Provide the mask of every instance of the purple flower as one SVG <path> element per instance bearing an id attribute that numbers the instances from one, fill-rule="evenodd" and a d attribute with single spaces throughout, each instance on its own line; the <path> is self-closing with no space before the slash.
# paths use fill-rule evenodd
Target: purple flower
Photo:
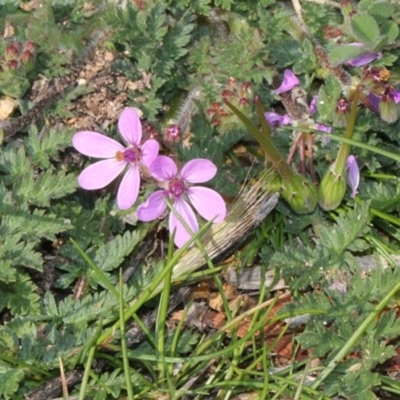
<path id="1" fill-rule="evenodd" d="M 380 98 L 380 97 L 371 92 L 369 92 L 368 97 L 368 99 L 372 107 L 375 111 L 379 111 L 379 104 L 381 99 Z"/>
<path id="2" fill-rule="evenodd" d="M 218 193 L 211 189 L 200 186 L 193 187 L 192 183 L 200 183 L 207 182 L 215 176 L 217 169 L 215 165 L 210 161 L 206 159 L 195 159 L 190 161 L 179 171 L 174 161 L 170 158 L 166 156 L 160 156 L 150 165 L 150 171 L 153 177 L 159 181 L 164 190 L 159 190 L 150 195 L 146 202 L 140 205 L 137 211 L 138 219 L 142 221 L 151 221 L 162 216 L 166 210 L 167 206 L 165 199 L 171 199 L 174 208 L 177 212 L 187 224 L 194 233 L 198 231 L 198 223 L 194 212 L 187 200 L 189 200 L 192 205 L 203 218 L 208 221 L 214 218 L 214 222 L 219 222 L 223 221 L 226 215 L 226 206 L 224 200 Z M 169 229 L 171 233 L 175 230 L 175 243 L 177 247 L 181 247 L 190 239 L 191 235 L 177 218 L 172 211 L 169 216 Z"/>
<path id="3" fill-rule="evenodd" d="M 99 161 L 89 166 L 82 171 L 78 178 L 78 182 L 81 187 L 88 190 L 94 190 L 103 188 L 113 181 L 119 174 L 125 170 L 125 174 L 120 184 L 117 195 L 117 204 L 120 209 L 127 209 L 131 207 L 137 199 L 140 185 L 140 169 L 142 164 L 147 167 L 156 159 L 159 149 L 159 145 L 157 141 L 153 140 L 148 140 L 141 144 L 142 132 L 142 126 L 137 112 L 132 108 L 125 108 L 119 117 L 118 126 L 120 134 L 126 145 L 125 147 L 113 139 L 93 131 L 85 131 L 77 132 L 73 138 L 73 146 L 81 153 L 91 157 L 100 158 L 105 158 L 105 160 Z"/>
<path id="4" fill-rule="evenodd" d="M 400 103 L 400 91 L 393 89 L 390 93 L 390 95 L 393 99 L 396 104 Z"/>
<path id="5" fill-rule="evenodd" d="M 316 129 L 323 132 L 330 134 L 332 130 L 332 128 L 328 126 L 318 123 L 316 125 Z M 329 139 L 328 137 L 327 139 Z"/>
<path id="6" fill-rule="evenodd" d="M 378 52 L 369 52 L 353 58 L 347 61 L 346 64 L 347 65 L 354 67 L 360 67 L 370 63 L 374 60 L 382 57 L 382 54 Z M 364 47 L 363 43 L 354 42 L 356 43 L 351 43 L 348 45 L 359 47 Z"/>
<path id="7" fill-rule="evenodd" d="M 299 84 L 299 81 L 295 74 L 289 69 L 286 69 L 284 72 L 283 80 L 281 85 L 276 89 L 273 92 L 273 94 L 280 94 L 288 91 Z"/>
<path id="8" fill-rule="evenodd" d="M 274 112 L 266 112 L 264 115 L 268 123 L 273 127 L 278 127 L 282 125 L 291 125 L 293 121 L 290 115 L 288 114 L 281 115 Z M 318 95 L 314 95 L 309 107 L 311 115 L 315 114 L 317 110 L 316 107 L 316 103 L 318 99 Z M 331 133 L 332 128 L 319 123 L 315 123 L 314 126 L 316 129 L 327 133 Z M 290 71 L 289 69 L 285 71 Z M 297 83 L 298 81 L 296 77 Z"/>
<path id="9" fill-rule="evenodd" d="M 290 125 L 292 123 L 292 119 L 288 114 L 282 115 L 278 114 L 274 112 L 265 112 L 265 117 L 268 123 L 272 126 Z"/>
<path id="10" fill-rule="evenodd" d="M 360 173 L 358 165 L 356 159 L 354 155 L 350 155 L 347 160 L 347 166 L 346 166 L 348 173 L 348 179 L 347 177 L 348 184 L 352 191 L 351 196 L 352 198 L 356 198 L 355 197 L 358 192 L 357 190 L 359 185 L 360 177 Z"/>

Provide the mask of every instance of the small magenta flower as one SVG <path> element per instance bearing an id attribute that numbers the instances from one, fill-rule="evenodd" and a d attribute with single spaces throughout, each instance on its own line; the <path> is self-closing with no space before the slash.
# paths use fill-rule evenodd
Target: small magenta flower
<path id="1" fill-rule="evenodd" d="M 272 92 L 275 94 L 280 94 L 288 91 L 299 84 L 299 81 L 295 74 L 289 69 L 286 69 L 284 72 L 283 80 L 281 85 L 276 89 Z"/>
<path id="2" fill-rule="evenodd" d="M 350 155 L 347 160 L 347 163 L 346 168 L 348 173 L 348 177 L 347 178 L 348 184 L 352 191 L 351 196 L 352 198 L 356 198 L 355 197 L 358 192 L 358 188 L 360 180 L 360 173 L 358 165 L 356 159 L 354 155 Z"/>
<path id="3" fill-rule="evenodd" d="M 73 146 L 81 153 L 91 157 L 107 159 L 99 161 L 89 166 L 82 171 L 78 178 L 78 182 L 81 187 L 88 190 L 92 190 L 104 188 L 115 179 L 125 170 L 125 174 L 120 184 L 117 195 L 117 203 L 119 208 L 124 210 L 129 208 L 134 204 L 137 199 L 140 185 L 140 170 L 142 166 L 149 167 L 158 155 L 159 145 L 157 141 L 153 140 L 148 140 L 141 144 L 142 134 L 142 127 L 140 119 L 134 108 L 125 108 L 119 117 L 118 124 L 119 131 L 122 138 L 126 145 L 125 147 L 113 139 L 96 132 L 88 131 L 77 132 L 73 138 Z"/>
<path id="4" fill-rule="evenodd" d="M 160 186 L 164 190 L 159 190 L 150 195 L 146 202 L 140 205 L 137 211 L 138 219 L 146 222 L 159 218 L 166 211 L 167 205 L 165 199 L 170 199 L 174 208 L 177 212 L 187 224 L 193 232 L 197 232 L 199 228 L 197 220 L 193 210 L 187 200 L 188 200 L 201 216 L 207 221 L 212 220 L 217 223 L 223 221 L 226 215 L 226 206 L 224 200 L 218 193 L 211 189 L 200 186 L 193 187 L 192 183 L 200 183 L 207 182 L 215 176 L 217 169 L 215 165 L 210 161 L 206 159 L 195 159 L 188 162 L 179 172 L 177 166 L 173 160 L 166 156 L 160 156 L 150 165 L 150 172 L 155 179 L 159 181 Z M 177 218 L 172 211 L 169 216 L 169 232 L 176 230 L 175 235 L 175 245 L 180 248 L 190 239 L 191 235 Z"/>
<path id="5" fill-rule="evenodd" d="M 267 121 L 270 125 L 274 127 L 278 127 L 284 125 L 289 125 L 292 123 L 292 119 L 288 114 L 282 115 L 279 114 L 274 112 L 265 112 L 265 117 Z"/>
<path id="6" fill-rule="evenodd" d="M 278 127 L 284 125 L 292 125 L 294 119 L 288 114 L 281 115 L 277 113 L 273 112 L 266 112 L 264 115 L 268 123 L 273 127 Z M 284 76 L 283 81 L 280 87 L 273 92 L 274 94 L 278 94 L 286 92 L 292 89 L 299 84 L 299 81 L 295 74 L 287 68 L 284 72 Z M 315 95 L 312 100 L 309 106 L 310 114 L 311 116 L 317 112 L 316 104 L 319 97 Z M 327 133 L 331 133 L 331 127 L 318 123 L 314 123 L 313 128 Z"/>

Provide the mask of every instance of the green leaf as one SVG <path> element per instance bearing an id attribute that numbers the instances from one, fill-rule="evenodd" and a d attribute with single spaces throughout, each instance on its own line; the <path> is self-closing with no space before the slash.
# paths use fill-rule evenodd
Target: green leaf
<path id="1" fill-rule="evenodd" d="M 16 278 L 16 280 L 11 286 L 0 282 L 0 292 L 2 295 L 0 298 L 0 311 L 7 307 L 13 315 L 22 314 L 28 314 L 33 315 L 38 313 L 39 309 L 39 301 L 40 297 L 36 292 L 36 287 L 26 274 L 19 273 Z"/>
<path id="2" fill-rule="evenodd" d="M 332 65 L 336 66 L 342 64 L 351 59 L 367 52 L 369 50 L 365 47 L 360 47 L 346 44 L 336 46 L 329 51 L 329 59 Z"/>
<path id="3" fill-rule="evenodd" d="M 138 230 L 134 232 L 127 231 L 122 235 L 118 235 L 111 241 L 107 243 L 102 246 L 97 250 L 93 262 L 103 271 L 108 271 L 112 270 L 116 268 L 121 264 L 125 257 L 131 253 L 134 248 L 143 238 L 143 234 L 145 234 L 147 230 Z"/>
<path id="4" fill-rule="evenodd" d="M 23 368 L 11 368 L 4 362 L 0 361 L 0 398 L 7 400 L 13 398 L 17 392 L 19 387 L 19 383 L 24 379 L 25 375 Z"/>
<path id="5" fill-rule="evenodd" d="M 382 36 L 387 37 L 390 41 L 394 41 L 398 38 L 399 34 L 399 28 L 398 24 L 391 20 L 388 20 L 383 23 L 380 28 Z"/>
<path id="6" fill-rule="evenodd" d="M 363 237 L 369 229 L 368 226 L 370 218 L 369 213 L 369 202 L 364 202 L 360 205 L 355 205 L 355 207 L 340 215 L 335 226 L 322 227 L 319 233 L 320 241 L 320 245 L 330 248 L 332 252 L 338 255 L 342 254 L 350 245 L 352 245 L 356 238 Z"/>
<path id="7" fill-rule="evenodd" d="M 376 3 L 371 5 L 368 10 L 369 14 L 370 14 L 379 18 L 385 19 L 389 18 L 394 14 L 396 9 L 394 5 L 389 2 L 381 1 L 380 2 L 376 2 Z"/>
<path id="8" fill-rule="evenodd" d="M 339 82 L 335 79 L 333 75 L 329 75 L 324 84 L 321 88 L 319 92 L 317 103 L 317 108 L 319 116 L 319 120 L 330 123 L 333 121 L 337 101 L 339 98 L 342 90 Z"/>
<path id="9" fill-rule="evenodd" d="M 354 35 L 356 36 L 357 40 L 363 43 L 371 45 L 379 39 L 380 32 L 378 24 L 375 19 L 371 16 L 365 13 L 359 13 L 354 16 L 351 20 L 351 24 L 353 31 Z"/>

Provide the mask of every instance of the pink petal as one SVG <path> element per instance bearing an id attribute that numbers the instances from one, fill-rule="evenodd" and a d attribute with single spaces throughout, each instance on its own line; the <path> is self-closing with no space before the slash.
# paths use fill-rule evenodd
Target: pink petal
<path id="1" fill-rule="evenodd" d="M 299 81 L 295 74 L 289 69 L 286 69 L 284 72 L 283 82 L 282 83 L 277 89 L 272 92 L 275 94 L 280 94 L 288 91 L 299 84 Z"/>
<path id="2" fill-rule="evenodd" d="M 120 184 L 117 195 L 117 204 L 120 209 L 123 210 L 129 209 L 136 201 L 138 196 L 140 183 L 140 177 L 139 170 L 137 165 L 131 165 L 127 170 Z"/>
<path id="3" fill-rule="evenodd" d="M 125 108 L 122 112 L 119 118 L 118 123 L 119 132 L 126 142 L 128 144 L 135 145 L 139 145 L 142 137 L 142 127 L 140 119 L 135 109 L 131 108 Z"/>
<path id="4" fill-rule="evenodd" d="M 360 67 L 366 65 L 370 63 L 374 60 L 382 57 L 382 54 L 377 52 L 372 52 L 370 53 L 363 54 L 359 56 L 358 56 L 347 61 L 346 64 L 347 65 L 355 67 Z"/>
<path id="5" fill-rule="evenodd" d="M 184 181 L 192 183 L 200 183 L 208 181 L 214 177 L 217 171 L 217 167 L 213 163 L 207 159 L 197 158 L 199 159 L 194 159 L 190 161 L 184 165 L 181 171 L 181 176 Z"/>
<path id="6" fill-rule="evenodd" d="M 267 121 L 270 125 L 274 127 L 282 125 L 289 125 L 293 122 L 292 121 L 291 117 L 287 114 L 283 115 L 280 115 L 274 112 L 267 112 L 264 114 Z"/>
<path id="7" fill-rule="evenodd" d="M 368 52 L 366 53 L 361 55 L 353 58 L 347 61 L 346 64 L 347 65 L 355 67 L 359 67 L 368 64 L 377 58 L 382 58 L 382 54 L 378 52 Z M 359 42 L 355 42 L 353 43 L 349 43 L 349 45 L 356 47 L 364 47 L 364 44 Z"/>
<path id="8" fill-rule="evenodd" d="M 371 105 L 374 110 L 379 111 L 379 104 L 381 100 L 381 98 L 373 93 L 371 92 L 369 92 L 368 97 L 368 99 Z"/>
<path id="9" fill-rule="evenodd" d="M 75 149 L 79 151 L 79 152 L 88 156 L 99 158 L 112 158 L 116 156 L 117 151 L 125 151 L 125 148 L 119 143 L 113 139 L 99 133 L 90 131 L 82 131 L 78 132 L 73 136 L 72 143 Z"/>
<path id="10" fill-rule="evenodd" d="M 348 178 L 347 177 L 348 184 L 352 191 L 351 196 L 353 198 L 355 197 L 358 191 L 359 181 L 360 183 L 360 173 L 358 165 L 356 159 L 354 155 L 350 155 L 347 160 L 347 164 Z"/>
<path id="11" fill-rule="evenodd" d="M 309 107 L 310 111 L 310 115 L 312 115 L 316 113 L 317 111 L 317 102 L 319 98 L 319 96 L 318 95 L 314 95 L 311 102 Z"/>
<path id="12" fill-rule="evenodd" d="M 164 156 L 158 156 L 152 163 L 149 168 L 150 172 L 154 178 L 160 181 L 169 181 L 174 178 L 177 174 L 177 167 L 174 161 L 170 157 Z"/>
<path id="13" fill-rule="evenodd" d="M 146 140 L 141 147 L 141 159 L 144 165 L 149 168 L 152 162 L 157 158 L 159 150 L 159 143 L 155 140 Z"/>
<path id="14" fill-rule="evenodd" d="M 316 125 L 317 130 L 328 133 L 331 133 L 332 129 L 332 127 L 328 126 L 318 123 Z"/>
<path id="15" fill-rule="evenodd" d="M 198 225 L 195 214 L 189 204 L 179 197 L 174 203 L 174 208 L 194 233 L 198 231 Z M 175 238 L 174 242 L 177 247 L 181 247 L 190 239 L 191 235 L 181 223 L 172 211 L 169 218 L 169 230 L 171 234 L 175 231 Z"/>
<path id="16" fill-rule="evenodd" d="M 164 200 L 164 198 L 169 195 L 167 191 L 160 190 L 155 192 L 150 195 L 148 199 L 138 207 L 137 211 L 138 219 L 145 222 L 151 221 L 158 218 L 163 214 L 167 207 L 166 203 Z"/>
<path id="17" fill-rule="evenodd" d="M 187 194 L 192 204 L 199 214 L 207 221 L 212 220 L 217 223 L 222 221 L 225 219 L 227 210 L 226 211 L 226 206 L 222 196 L 215 191 L 211 189 L 204 187 L 192 187 L 187 190 Z"/>
<path id="18" fill-rule="evenodd" d="M 78 177 L 78 182 L 81 187 L 87 190 L 92 190 L 99 189 L 103 188 L 113 181 L 124 169 L 126 165 L 126 161 L 118 161 L 114 159 L 107 159 L 95 163 L 91 165 L 84 169 Z"/>
<path id="19" fill-rule="evenodd" d="M 396 104 L 400 103 L 400 91 L 396 90 L 392 90 L 390 93 L 390 94 L 395 102 Z"/>

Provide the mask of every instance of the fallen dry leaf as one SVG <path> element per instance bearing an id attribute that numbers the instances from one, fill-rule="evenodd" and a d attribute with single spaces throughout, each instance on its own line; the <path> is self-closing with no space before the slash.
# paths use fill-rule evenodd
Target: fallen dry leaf
<path id="1" fill-rule="evenodd" d="M 14 28 L 11 23 L 11 22 L 7 20 L 5 23 L 4 36 L 5 39 L 12 37 L 14 34 Z"/>
<path id="2" fill-rule="evenodd" d="M 43 6 L 41 1 L 36 1 L 34 0 L 32 1 L 24 3 L 22 1 L 20 4 L 20 8 L 25 11 L 28 12 L 34 10 Z"/>
<path id="3" fill-rule="evenodd" d="M 11 97 L 7 96 L 3 96 L 0 100 L 0 120 L 5 120 L 11 116 L 18 107 L 18 104 L 16 100 Z"/>

